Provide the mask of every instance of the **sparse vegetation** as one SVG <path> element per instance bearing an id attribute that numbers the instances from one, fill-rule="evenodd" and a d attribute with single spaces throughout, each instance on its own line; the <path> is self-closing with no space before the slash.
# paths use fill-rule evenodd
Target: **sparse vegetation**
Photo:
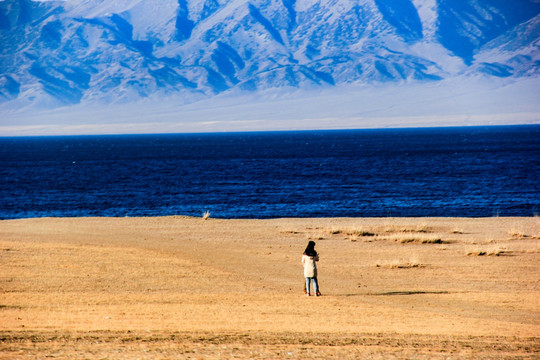
<path id="1" fill-rule="evenodd" d="M 211 214 L 210 211 L 208 211 L 208 210 L 204 212 L 202 218 L 203 220 L 207 220 L 209 219 Z"/>
<path id="2" fill-rule="evenodd" d="M 533 234 L 527 232 L 533 229 L 527 228 L 528 231 L 525 230 L 524 231 L 524 227 L 516 222 L 516 223 L 512 224 L 508 232 L 508 233 L 512 238 L 517 239 L 529 238 L 533 237 L 534 238 Z"/>
<path id="3" fill-rule="evenodd" d="M 398 225 L 393 224 L 368 228 L 360 227 L 338 227 L 326 228 L 323 234 L 331 235 L 329 237 L 340 236 L 352 242 L 359 242 L 362 238 L 364 242 L 381 241 L 393 241 L 405 244 L 409 243 L 428 244 L 446 244 L 451 242 L 446 241 L 439 235 L 433 233 L 433 228 L 426 224 L 412 225 Z M 319 236 L 307 235 L 311 239 L 324 238 L 324 235 Z M 456 230 L 452 233 L 463 233 L 459 230 Z"/>
<path id="4" fill-rule="evenodd" d="M 361 227 L 357 228 L 356 227 L 344 228 L 338 227 L 334 227 L 326 230 L 327 233 L 331 235 L 340 235 L 340 234 L 349 236 L 350 241 L 357 241 L 359 237 L 371 237 L 376 235 L 374 231 L 366 230 Z"/>
<path id="5" fill-rule="evenodd" d="M 525 238 L 529 237 L 528 235 L 521 231 L 515 230 L 511 230 L 509 233 L 509 235 L 513 238 Z"/>
<path id="6" fill-rule="evenodd" d="M 466 254 L 469 256 L 485 256 L 487 253 L 484 251 L 479 250 L 481 251 L 477 251 L 469 252 Z"/>
<path id="7" fill-rule="evenodd" d="M 301 232 L 294 230 L 288 230 L 286 231 L 282 231 L 282 233 L 291 234 L 300 234 Z"/>
<path id="8" fill-rule="evenodd" d="M 383 232 L 387 219 L 336 219 L 211 220 L 204 222 L 198 217 L 26 219 L 0 222 L 0 287 L 3 291 L 0 304 L 0 358 L 40 359 L 53 356 L 57 359 L 84 358 L 255 358 L 325 359 L 406 357 L 415 358 L 445 358 L 453 354 L 473 355 L 480 359 L 523 356 L 538 343 L 538 326 L 529 318 L 536 310 L 539 285 L 536 281 L 540 242 L 534 238 L 510 239 L 508 232 L 513 222 L 531 236 L 539 233 L 537 219 L 430 219 L 431 233 Z M 323 298 L 307 298 L 303 295 L 301 254 L 308 236 L 326 237 L 316 246 L 321 255 L 320 269 Z M 401 228 L 416 228 L 417 219 L 396 219 Z M 450 235 L 455 226 L 463 227 L 468 234 L 463 236 Z M 440 239 L 450 244 L 421 245 L 423 240 Z M 318 318 L 308 328 L 298 318 Z M 343 231 L 335 236 L 328 233 L 332 225 Z M 406 238 L 418 239 L 418 244 L 400 244 Z M 478 252 L 478 256 L 466 257 L 467 252 Z M 375 236 L 361 236 L 365 230 Z"/>
<path id="9" fill-rule="evenodd" d="M 375 236 L 375 233 L 368 231 L 359 230 L 355 231 L 349 232 L 346 234 L 355 236 L 353 235 L 364 237 L 368 237 Z"/>
<path id="10" fill-rule="evenodd" d="M 308 234 L 307 237 L 308 240 L 324 240 L 326 238 L 324 234 L 320 233 L 316 233 L 312 234 Z"/>
<path id="11" fill-rule="evenodd" d="M 413 243 L 432 244 L 442 244 L 445 242 L 439 238 L 423 238 L 425 239 L 417 238 L 405 238 L 401 240 L 401 243 Z"/>
<path id="12" fill-rule="evenodd" d="M 508 253 L 509 252 L 505 249 L 498 246 L 491 246 L 493 247 L 482 248 L 478 248 L 474 250 L 467 253 L 468 256 L 500 256 Z"/>
<path id="13" fill-rule="evenodd" d="M 403 259 L 397 259 L 389 261 L 379 261 L 376 265 L 376 267 L 395 269 L 403 269 L 418 268 L 426 266 L 421 264 L 420 263 L 417 259 L 413 258 L 405 260 Z"/>
<path id="14" fill-rule="evenodd" d="M 426 239 L 422 240 L 422 243 L 425 244 L 441 244 L 446 243 L 446 242 L 439 238 L 433 238 L 431 239 Z"/>
<path id="15" fill-rule="evenodd" d="M 421 225 L 413 226 L 388 225 L 384 227 L 383 231 L 386 233 L 428 233 L 432 232 L 432 230 L 428 225 L 424 224 L 419 224 Z"/>
<path id="16" fill-rule="evenodd" d="M 404 244 L 414 243 L 421 244 L 443 244 L 449 242 L 444 241 L 439 237 L 431 235 L 421 234 L 397 233 L 396 234 L 384 235 L 379 235 L 374 238 L 380 240 L 392 241 Z"/>

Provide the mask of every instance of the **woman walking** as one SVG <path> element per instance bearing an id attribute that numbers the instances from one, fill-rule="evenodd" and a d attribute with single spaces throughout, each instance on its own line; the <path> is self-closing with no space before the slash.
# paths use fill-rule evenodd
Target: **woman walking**
<path id="1" fill-rule="evenodd" d="M 314 248 L 315 246 L 315 242 L 310 240 L 302 256 L 302 262 L 304 269 L 304 276 L 306 279 L 306 295 L 310 297 L 310 286 L 313 281 L 313 283 L 315 296 L 320 296 L 321 294 L 319 291 L 317 276 L 317 271 L 316 262 L 319 261 L 319 257 L 317 253 Z"/>

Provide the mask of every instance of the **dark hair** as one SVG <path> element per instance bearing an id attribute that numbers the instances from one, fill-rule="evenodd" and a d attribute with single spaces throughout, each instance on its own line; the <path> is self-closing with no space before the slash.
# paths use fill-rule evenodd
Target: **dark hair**
<path id="1" fill-rule="evenodd" d="M 305 255 L 310 256 L 316 256 L 317 254 L 317 253 L 314 248 L 315 246 L 315 242 L 310 240 L 304 252 Z"/>

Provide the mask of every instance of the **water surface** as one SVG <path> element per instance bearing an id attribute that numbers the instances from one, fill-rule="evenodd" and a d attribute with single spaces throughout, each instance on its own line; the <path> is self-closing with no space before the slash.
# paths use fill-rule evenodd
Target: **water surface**
<path id="1" fill-rule="evenodd" d="M 0 219 L 54 216 L 119 216 L 200 215 L 207 210 L 215 217 L 223 218 L 433 216 L 532 216 L 540 210 L 540 126 L 486 127 L 244 133 L 104 136 L 77 136 L 0 138 Z"/>

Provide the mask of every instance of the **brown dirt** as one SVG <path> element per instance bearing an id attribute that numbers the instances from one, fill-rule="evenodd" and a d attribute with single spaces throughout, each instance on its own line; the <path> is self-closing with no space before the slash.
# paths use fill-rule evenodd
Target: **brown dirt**
<path id="1" fill-rule="evenodd" d="M 193 359 L 244 358 L 305 359 L 309 358 L 438 359 L 468 358 L 493 359 L 531 359 L 540 357 L 540 218 L 487 218 L 483 219 L 423 218 L 226 220 L 177 217 L 148 218 L 54 218 L 0 221 L 0 359 L 69 358 L 139 359 L 189 358 Z M 308 240 L 315 240 L 320 254 L 319 276 L 323 297 L 304 297 L 300 256 Z"/>

